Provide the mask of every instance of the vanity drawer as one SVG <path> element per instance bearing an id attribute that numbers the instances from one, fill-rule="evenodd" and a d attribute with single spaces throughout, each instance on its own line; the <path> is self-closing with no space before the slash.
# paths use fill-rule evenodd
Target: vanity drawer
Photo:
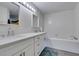
<path id="1" fill-rule="evenodd" d="M 35 37 L 35 42 L 36 42 L 41 39 L 40 36 L 36 36 L 38 37 Z"/>
<path id="2" fill-rule="evenodd" d="M 44 39 L 44 35 L 40 35 L 36 37 L 35 36 L 36 41 L 39 39 Z"/>

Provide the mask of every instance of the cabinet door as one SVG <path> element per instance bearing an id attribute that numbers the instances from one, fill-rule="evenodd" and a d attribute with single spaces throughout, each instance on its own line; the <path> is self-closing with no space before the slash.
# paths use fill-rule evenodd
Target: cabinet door
<path id="1" fill-rule="evenodd" d="M 13 55 L 16 56 L 34 56 L 34 45 L 33 38 L 29 38 L 31 39 L 27 39 L 18 43 L 17 45 L 17 49 L 18 51 Z"/>
<path id="2" fill-rule="evenodd" d="M 40 39 L 39 42 L 41 43 L 40 45 L 41 49 L 40 47 L 40 54 L 45 47 L 44 42 L 44 35 L 40 35 Z"/>
<path id="3" fill-rule="evenodd" d="M 40 44 L 41 44 L 40 40 L 41 40 L 40 36 L 36 36 L 38 37 L 35 37 L 35 54 L 37 57 L 40 53 L 40 48 L 41 48 Z"/>
<path id="4" fill-rule="evenodd" d="M 16 53 L 17 48 L 13 46 L 8 46 L 10 47 L 7 47 L 0 49 L 0 56 L 11 56 L 15 53 Z"/>
<path id="5" fill-rule="evenodd" d="M 31 55 L 34 55 L 34 45 L 33 38 L 29 38 L 31 39 L 27 39 L 18 43 L 17 46 L 17 48 L 18 52 L 13 55 L 16 56 L 30 56 L 29 52 L 30 53 L 31 50 Z"/>
<path id="6" fill-rule="evenodd" d="M 36 56 L 40 55 L 40 54 L 44 48 L 44 42 L 43 44 L 44 40 L 44 36 L 42 35 L 35 37 L 35 55 L 38 55 Z"/>
<path id="7" fill-rule="evenodd" d="M 26 56 L 34 56 L 34 45 L 32 45 L 34 44 L 30 45 L 24 49 L 25 55 Z"/>
<path id="8" fill-rule="evenodd" d="M 34 56 L 34 45 L 32 44 L 33 45 L 29 45 L 15 54 L 14 56 Z"/>

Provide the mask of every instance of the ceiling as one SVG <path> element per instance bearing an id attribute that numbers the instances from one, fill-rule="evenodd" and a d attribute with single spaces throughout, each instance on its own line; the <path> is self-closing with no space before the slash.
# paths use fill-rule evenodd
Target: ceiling
<path id="1" fill-rule="evenodd" d="M 74 9 L 77 3 L 78 2 L 33 2 L 33 3 L 36 7 L 40 9 L 41 12 L 46 13 L 57 12 L 61 11 Z"/>

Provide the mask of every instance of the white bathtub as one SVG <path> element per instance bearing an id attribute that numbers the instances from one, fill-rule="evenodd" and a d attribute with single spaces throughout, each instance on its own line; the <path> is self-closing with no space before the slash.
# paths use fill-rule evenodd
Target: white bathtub
<path id="1" fill-rule="evenodd" d="M 47 46 L 57 49 L 63 50 L 75 53 L 78 53 L 79 55 L 79 40 L 75 40 L 63 39 L 54 38 L 50 38 L 46 40 L 47 42 L 46 41 Z"/>

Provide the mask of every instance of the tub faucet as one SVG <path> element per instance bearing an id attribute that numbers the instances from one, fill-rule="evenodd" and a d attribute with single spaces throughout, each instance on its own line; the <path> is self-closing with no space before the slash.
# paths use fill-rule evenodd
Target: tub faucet
<path id="1" fill-rule="evenodd" d="M 78 38 L 74 36 L 73 38 L 76 40 L 78 40 Z"/>
<path id="2" fill-rule="evenodd" d="M 70 36 L 73 38 L 71 39 L 77 40 L 79 39 L 75 36 Z"/>

